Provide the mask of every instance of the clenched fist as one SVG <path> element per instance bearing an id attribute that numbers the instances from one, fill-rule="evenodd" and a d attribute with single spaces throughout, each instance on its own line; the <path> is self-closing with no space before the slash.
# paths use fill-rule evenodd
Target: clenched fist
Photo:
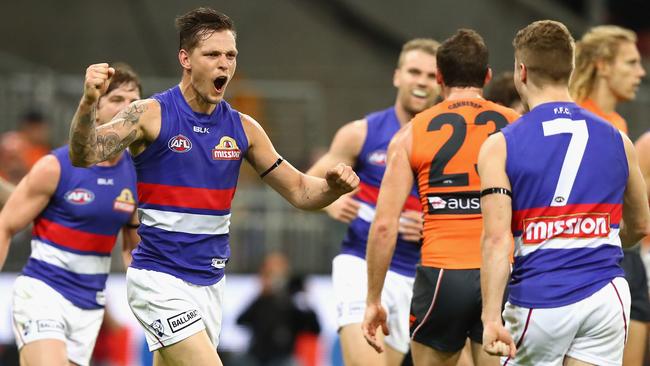
<path id="1" fill-rule="evenodd" d="M 352 191 L 358 187 L 360 181 L 358 177 L 351 167 L 342 163 L 338 163 L 335 167 L 329 169 L 326 173 L 325 178 L 331 190 L 339 194 L 344 194 Z"/>
<path id="2" fill-rule="evenodd" d="M 115 72 L 114 68 L 110 67 L 108 63 L 100 63 L 91 65 L 87 68 L 84 83 L 84 94 L 81 102 L 87 105 L 92 105 L 97 102 L 100 97 L 105 93 Z"/>

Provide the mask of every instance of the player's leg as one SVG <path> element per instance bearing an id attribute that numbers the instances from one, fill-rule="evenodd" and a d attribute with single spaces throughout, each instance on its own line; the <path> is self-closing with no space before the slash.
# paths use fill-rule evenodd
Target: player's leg
<path id="1" fill-rule="evenodd" d="M 648 324 L 643 322 L 632 319 L 630 322 L 628 339 L 624 349 L 623 366 L 642 366 L 646 351 L 648 331 L 647 330 Z"/>
<path id="2" fill-rule="evenodd" d="M 57 339 L 42 339 L 25 344 L 20 350 L 20 366 L 67 366 L 73 364 L 68 361 L 65 342 Z"/>
<path id="3" fill-rule="evenodd" d="M 450 352 L 445 352 L 437 350 L 416 341 L 411 341 L 411 349 L 414 366 L 438 365 L 443 366 L 455 366 L 457 363 L 460 356 L 460 351 Z"/>
<path id="4" fill-rule="evenodd" d="M 492 356 L 490 355 L 482 349 L 482 344 L 477 342 L 472 341 L 471 343 L 472 361 L 474 365 L 479 366 L 496 366 L 500 365 L 500 358 L 497 356 Z"/>
<path id="5" fill-rule="evenodd" d="M 366 342 L 361 329 L 361 323 L 351 323 L 340 328 L 339 334 L 344 363 L 346 366 L 385 365 L 387 352 L 391 352 L 385 346 L 386 350 L 382 355 L 378 353 Z M 379 329 L 378 332 L 379 336 L 382 337 L 382 333 Z"/>
<path id="6" fill-rule="evenodd" d="M 623 366 L 642 366 L 645 354 L 647 338 L 647 327 L 650 320 L 650 301 L 648 293 L 647 277 L 643 261 L 640 256 L 638 246 L 624 251 L 624 258 L 621 263 L 621 265 L 625 271 L 625 277 L 628 283 L 630 290 L 631 298 L 630 321 L 629 332 L 624 351 L 623 362 Z"/>
<path id="7" fill-rule="evenodd" d="M 332 264 L 332 279 L 334 294 L 336 300 L 338 317 L 339 335 L 344 362 L 346 366 L 379 365 L 385 365 L 386 352 L 379 354 L 366 342 L 362 332 L 361 325 L 365 311 L 365 299 L 367 291 L 367 267 L 364 259 L 352 255 L 342 254 L 335 257 Z M 380 330 L 378 335 L 382 336 Z"/>
<path id="8" fill-rule="evenodd" d="M 66 345 L 65 324 L 63 317 L 62 303 L 66 300 L 57 292 L 42 281 L 27 276 L 19 276 L 15 282 L 12 297 L 12 320 L 14 333 L 19 353 L 20 365 L 25 366 L 65 366 L 69 364 Z"/>
<path id="9" fill-rule="evenodd" d="M 169 346 L 158 349 L 155 353 L 158 357 L 154 357 L 154 366 L 188 366 L 197 365 L 222 366 L 222 363 L 206 331 L 202 331 Z"/>
<path id="10" fill-rule="evenodd" d="M 468 339 L 466 343 L 461 352 L 461 354 L 457 363 L 456 366 L 474 366 L 473 355 L 472 347 L 471 345 L 471 341 Z"/>

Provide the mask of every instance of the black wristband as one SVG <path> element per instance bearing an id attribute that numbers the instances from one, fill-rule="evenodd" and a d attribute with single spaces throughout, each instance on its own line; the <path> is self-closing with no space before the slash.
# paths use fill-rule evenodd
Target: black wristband
<path id="1" fill-rule="evenodd" d="M 283 162 L 283 158 L 281 157 L 279 158 L 278 158 L 274 164 L 265 171 L 259 175 L 261 176 L 259 177 L 263 178 L 272 171 L 276 168 Z"/>
<path id="2" fill-rule="evenodd" d="M 480 197 L 482 197 L 486 195 L 495 194 L 503 194 L 512 197 L 512 192 L 509 190 L 505 188 L 499 187 L 492 187 L 494 188 L 489 188 L 485 189 L 480 192 Z"/>

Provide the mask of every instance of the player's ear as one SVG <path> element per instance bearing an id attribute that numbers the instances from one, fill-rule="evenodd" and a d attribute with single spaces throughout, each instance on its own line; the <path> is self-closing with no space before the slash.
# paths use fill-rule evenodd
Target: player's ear
<path id="1" fill-rule="evenodd" d="M 610 68 L 610 63 L 605 60 L 601 59 L 600 59 L 595 62 L 595 66 L 596 72 L 598 76 L 609 76 L 610 71 L 611 67 Z"/>
<path id="2" fill-rule="evenodd" d="M 485 77 L 484 81 L 483 86 L 487 85 L 492 79 L 493 73 L 492 74 L 492 70 L 489 66 L 488 68 Z"/>
<path id="3" fill-rule="evenodd" d="M 399 79 L 399 75 L 400 69 L 399 67 L 394 70 L 393 81 L 393 86 L 396 88 L 398 88 L 400 84 Z"/>
<path id="4" fill-rule="evenodd" d="M 184 70 L 191 70 L 191 64 L 189 58 L 189 52 L 184 49 L 180 49 L 178 55 L 179 62 Z"/>
<path id="5" fill-rule="evenodd" d="M 442 70 L 441 72 L 440 68 L 436 67 L 436 80 L 438 84 L 442 87 L 444 84 L 444 79 L 442 75 Z"/>
<path id="6" fill-rule="evenodd" d="M 517 67 L 519 68 L 519 78 L 522 83 L 525 84 L 527 83 L 527 68 L 523 63 L 519 63 Z"/>

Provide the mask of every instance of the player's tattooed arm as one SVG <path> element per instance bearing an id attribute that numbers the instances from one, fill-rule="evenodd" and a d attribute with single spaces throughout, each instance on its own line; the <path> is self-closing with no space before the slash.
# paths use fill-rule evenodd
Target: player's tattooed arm
<path id="1" fill-rule="evenodd" d="M 70 134 L 70 155 L 73 166 L 89 166 L 113 158 L 123 151 L 141 136 L 140 129 L 141 117 L 148 109 L 146 100 L 134 102 L 114 117 L 109 123 L 96 127 L 94 115 L 94 105 L 90 108 L 79 107 L 73 119 Z"/>

